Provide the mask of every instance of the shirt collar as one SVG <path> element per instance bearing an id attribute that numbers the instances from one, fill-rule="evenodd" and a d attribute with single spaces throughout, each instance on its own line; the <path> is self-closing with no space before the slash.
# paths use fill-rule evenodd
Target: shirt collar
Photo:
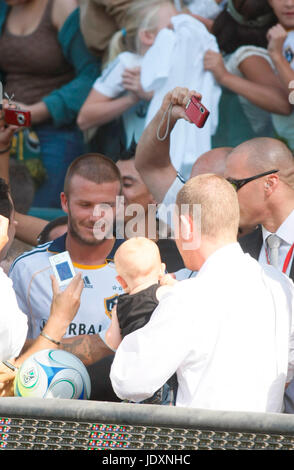
<path id="1" fill-rule="evenodd" d="M 52 242 L 47 249 L 49 253 L 55 253 L 53 254 L 61 253 L 65 251 L 66 251 L 66 239 L 67 233 L 65 233 L 65 234 L 58 238 L 52 241 Z M 113 247 L 110 253 L 107 255 L 106 260 L 108 262 L 112 262 L 114 258 L 115 253 L 118 248 L 125 240 L 123 239 L 116 239 Z"/>
<path id="2" fill-rule="evenodd" d="M 205 271 L 210 264 L 213 263 L 213 264 L 218 263 L 222 265 L 222 266 L 226 266 L 228 262 L 229 259 L 233 259 L 236 264 L 236 256 L 241 255 L 239 254 L 244 255 L 244 253 L 241 247 L 238 242 L 234 242 L 236 243 L 231 243 L 220 248 L 210 255 L 200 269 L 199 273 Z"/>
<path id="3" fill-rule="evenodd" d="M 280 226 L 276 232 L 275 232 L 277 236 L 279 236 L 286 244 L 291 245 L 294 243 L 294 209 Z M 264 244 L 269 235 L 271 235 L 271 232 L 270 232 L 262 226 L 262 230 L 263 240 Z"/>

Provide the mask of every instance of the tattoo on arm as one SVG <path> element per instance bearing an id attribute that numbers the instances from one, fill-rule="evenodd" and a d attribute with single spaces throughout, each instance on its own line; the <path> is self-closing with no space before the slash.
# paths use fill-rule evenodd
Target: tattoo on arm
<path id="1" fill-rule="evenodd" d="M 113 351 L 107 347 L 107 346 L 101 339 L 98 335 L 82 335 L 72 338 L 63 339 L 62 343 L 60 346 L 60 348 L 73 354 L 80 358 L 80 359 L 86 366 L 90 365 L 108 355 L 113 354 Z"/>

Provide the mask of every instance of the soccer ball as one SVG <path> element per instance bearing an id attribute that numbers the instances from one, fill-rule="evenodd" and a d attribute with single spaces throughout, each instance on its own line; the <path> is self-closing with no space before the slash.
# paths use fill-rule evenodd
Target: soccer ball
<path id="1" fill-rule="evenodd" d="M 65 351 L 54 349 L 45 349 L 37 352 L 26 359 L 17 372 L 14 384 L 14 395 L 22 397 L 54 398 L 75 399 L 89 399 L 91 391 L 91 384 L 89 375 L 83 363 L 74 355 Z"/>

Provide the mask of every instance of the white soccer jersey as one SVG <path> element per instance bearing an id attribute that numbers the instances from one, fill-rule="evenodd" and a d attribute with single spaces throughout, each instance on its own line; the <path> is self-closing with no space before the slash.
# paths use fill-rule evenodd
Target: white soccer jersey
<path id="1" fill-rule="evenodd" d="M 49 259 L 53 255 L 65 251 L 66 234 L 52 242 L 39 246 L 35 249 L 22 255 L 16 259 L 11 268 L 10 273 L 20 309 L 28 316 L 29 328 L 28 338 L 36 338 L 40 333 L 49 317 L 52 298 L 52 289 L 50 276 L 53 272 Z M 112 261 L 116 250 L 123 240 L 115 241 L 114 247 L 103 265 L 97 266 L 86 266 L 73 263 L 76 271 L 81 272 L 84 282 L 84 287 L 81 297 L 81 302 L 79 310 L 67 330 L 65 337 L 70 337 L 85 334 L 99 334 L 104 340 L 104 335 L 110 323 L 110 314 L 117 296 L 122 293 L 122 289 L 116 280 L 117 274 Z"/>

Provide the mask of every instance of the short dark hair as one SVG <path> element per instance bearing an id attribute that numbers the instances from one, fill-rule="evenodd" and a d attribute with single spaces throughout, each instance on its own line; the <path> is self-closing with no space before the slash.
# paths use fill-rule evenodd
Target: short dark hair
<path id="1" fill-rule="evenodd" d="M 65 215 L 52 220 L 45 226 L 39 235 L 37 239 L 39 245 L 46 243 L 50 240 L 49 235 L 52 230 L 57 227 L 68 223 L 68 217 L 69 216 Z"/>
<path id="2" fill-rule="evenodd" d="M 259 47 L 267 48 L 267 39 L 266 37 L 268 29 L 278 22 L 267 0 L 235 0 L 234 5 L 237 11 L 247 20 L 253 20 L 261 16 L 272 12 L 272 19 L 269 20 L 269 23 L 262 27 L 256 27 L 252 28 L 238 23 L 229 13 L 225 8 L 215 20 L 213 25 L 212 32 L 216 38 L 221 51 L 227 53 L 232 53 L 240 47 L 244 45 L 253 45 Z"/>
<path id="3" fill-rule="evenodd" d="M 137 144 L 135 140 L 134 141 L 134 137 L 129 147 L 128 148 L 124 148 L 122 145 L 121 148 L 120 153 L 118 157 L 117 156 L 117 161 L 121 160 L 122 161 L 127 161 L 135 158 Z"/>
<path id="4" fill-rule="evenodd" d="M 68 168 L 65 178 L 64 185 L 64 192 L 68 198 L 70 183 L 74 175 L 78 175 L 97 184 L 102 184 L 106 182 L 113 182 L 118 181 L 122 189 L 122 179 L 119 170 L 114 162 L 109 158 L 99 153 L 87 153 L 75 159 Z"/>
<path id="5" fill-rule="evenodd" d="M 13 205 L 12 203 L 8 185 L 3 178 L 0 178 L 0 215 L 4 216 L 10 220 L 13 210 Z"/>

